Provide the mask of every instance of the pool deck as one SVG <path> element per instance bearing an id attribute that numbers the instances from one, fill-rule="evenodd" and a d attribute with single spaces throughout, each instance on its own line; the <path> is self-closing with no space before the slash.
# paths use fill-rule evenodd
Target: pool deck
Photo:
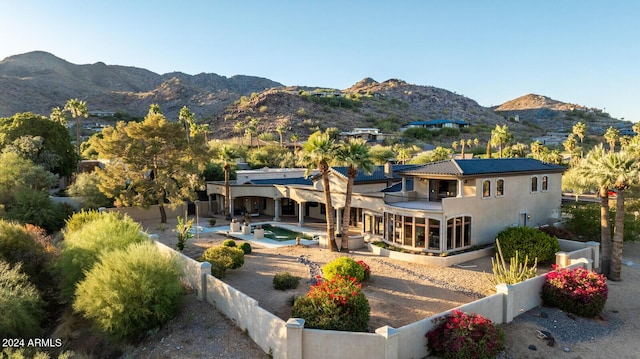
<path id="1" fill-rule="evenodd" d="M 229 224 L 224 226 L 213 226 L 215 227 L 200 226 L 200 233 L 206 233 L 211 232 L 246 241 L 255 243 L 268 248 L 273 248 L 297 244 L 295 239 L 283 241 L 279 241 L 267 238 L 256 239 L 253 234 L 249 235 L 245 235 L 240 232 L 231 232 Z M 268 224 L 274 226 L 305 234 L 313 237 L 326 235 L 326 232 L 307 227 L 272 221 L 266 221 L 264 222 L 257 222 L 251 223 L 252 228 L 258 225 L 264 225 Z M 319 240 L 313 240 L 301 239 L 300 243 L 304 245 L 311 245 L 318 244 Z M 197 228 L 193 228 L 192 233 L 196 233 Z"/>

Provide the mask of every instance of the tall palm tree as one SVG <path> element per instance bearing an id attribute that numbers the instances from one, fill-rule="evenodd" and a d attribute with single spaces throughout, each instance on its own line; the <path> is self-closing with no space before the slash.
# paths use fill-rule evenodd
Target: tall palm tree
<path id="1" fill-rule="evenodd" d="M 58 123 L 66 127 L 66 120 L 64 111 L 59 107 L 57 106 L 52 109 L 52 111 L 50 115 L 50 120 L 54 122 Z"/>
<path id="2" fill-rule="evenodd" d="M 615 145 L 620 135 L 620 131 L 617 129 L 613 127 L 609 127 L 605 133 L 604 136 L 605 139 L 609 145 L 609 152 L 613 152 L 615 148 Z"/>
<path id="3" fill-rule="evenodd" d="M 354 182 L 360 169 L 367 174 L 373 173 L 374 164 L 369 154 L 369 147 L 364 139 L 350 139 L 349 142 L 343 143 L 338 149 L 337 157 L 339 162 L 347 166 L 347 183 L 341 232 L 341 251 L 348 252 L 349 248 L 348 242 L 349 238 L 349 223 Z"/>
<path id="4" fill-rule="evenodd" d="M 294 152 L 298 151 L 297 150 L 297 146 L 299 139 L 299 135 L 295 133 L 292 133 L 290 137 L 290 141 L 293 142 L 294 146 Z"/>
<path id="5" fill-rule="evenodd" d="M 621 268 L 624 227 L 624 213 L 625 191 L 632 185 L 638 183 L 639 165 L 637 157 L 630 153 L 622 151 L 618 152 L 610 153 L 603 157 L 600 170 L 602 175 L 612 179 L 612 186 L 616 191 L 616 209 L 614 225 L 612 248 L 610 267 L 608 279 L 615 281 L 621 281 Z"/>
<path id="6" fill-rule="evenodd" d="M 232 215 L 230 207 L 230 198 L 231 194 L 230 185 L 230 177 L 231 167 L 235 162 L 238 157 L 238 153 L 229 145 L 222 145 L 218 152 L 218 158 L 221 162 L 224 173 L 224 180 L 225 190 L 224 207 L 225 219 L 231 219 Z"/>
<path id="7" fill-rule="evenodd" d="M 601 236 L 600 243 L 602 272 L 605 276 L 609 276 L 610 265 L 611 261 L 612 242 L 610 224 L 609 197 L 608 192 L 614 181 L 610 172 L 602 171 L 602 164 L 605 160 L 607 154 L 602 143 L 592 149 L 579 164 L 575 167 L 577 174 L 589 181 L 599 188 L 600 207 L 601 223 Z"/>
<path id="8" fill-rule="evenodd" d="M 192 130 L 195 126 L 195 114 L 189 110 L 187 106 L 183 106 L 180 111 L 179 114 L 179 120 L 184 123 L 187 138 L 187 142 L 191 141 L 190 140 L 190 137 L 193 136 Z"/>
<path id="9" fill-rule="evenodd" d="M 532 143 L 531 142 L 530 148 L 534 159 L 539 159 L 540 155 L 541 154 L 543 145 L 542 144 L 540 141 L 536 141 Z"/>
<path id="10" fill-rule="evenodd" d="M 283 135 L 286 131 L 286 127 L 283 125 L 279 125 L 276 127 L 276 131 L 279 135 L 280 143 L 281 148 L 283 145 Z"/>
<path id="11" fill-rule="evenodd" d="M 587 125 L 582 122 L 578 122 L 573 126 L 572 130 L 572 134 L 577 135 L 580 140 L 580 144 L 582 145 L 583 144 L 583 140 L 586 134 L 587 129 Z"/>
<path id="12" fill-rule="evenodd" d="M 80 156 L 81 133 L 82 129 L 82 118 L 88 118 L 88 112 L 87 105 L 85 101 L 81 101 L 77 99 L 71 99 L 67 101 L 64 107 L 64 111 L 68 111 L 71 115 L 76 121 L 76 147 L 77 155 Z"/>
<path id="13" fill-rule="evenodd" d="M 329 177 L 330 169 L 329 163 L 335 158 L 337 147 L 333 139 L 332 140 L 327 132 L 323 133 L 318 131 L 310 135 L 303 147 L 302 161 L 310 169 L 315 167 L 319 170 L 323 186 L 324 195 L 325 199 L 328 246 L 331 251 L 335 251 L 337 246 L 335 240 L 335 215 L 331 197 L 331 193 Z"/>
<path id="14" fill-rule="evenodd" d="M 493 145 L 498 147 L 499 151 L 499 158 L 503 158 L 503 153 L 502 153 L 504 145 L 508 144 L 513 140 L 513 136 L 506 125 L 501 126 L 497 124 L 495 128 L 491 132 L 491 139 L 490 141 Z"/>

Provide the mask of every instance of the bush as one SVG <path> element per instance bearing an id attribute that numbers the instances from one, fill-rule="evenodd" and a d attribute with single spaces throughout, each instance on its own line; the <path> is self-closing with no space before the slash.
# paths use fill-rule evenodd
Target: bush
<path id="1" fill-rule="evenodd" d="M 510 264 L 507 268 L 502 252 L 499 240 L 496 240 L 496 250 L 497 248 L 496 258 L 491 258 L 493 272 L 493 276 L 489 276 L 489 282 L 495 286 L 499 284 L 515 284 L 531 278 L 535 278 L 537 271 L 537 263 L 534 259 L 534 263 L 530 268 L 528 264 L 529 259 L 525 256 L 524 261 L 520 261 L 523 259 L 519 255 L 518 251 L 515 252 L 515 257 L 510 257 Z"/>
<path id="2" fill-rule="evenodd" d="M 78 284 L 73 308 L 92 321 L 99 328 L 113 338 L 120 340 L 132 340 L 140 338 L 146 331 L 164 324 L 175 316 L 179 308 L 184 291 L 180 279 L 180 269 L 177 262 L 169 256 L 163 255 L 153 243 L 138 243 L 121 250 L 115 250 L 101 255 L 100 260 L 86 275 L 85 279 Z"/>
<path id="3" fill-rule="evenodd" d="M 66 219 L 72 215 L 74 209 L 65 203 L 55 204 L 51 201 L 47 192 L 34 190 L 27 188 L 23 188 L 16 191 L 13 195 L 12 200 L 5 204 L 5 212 L 3 217 L 9 220 L 14 220 L 24 224 L 32 224 L 43 228 L 49 233 L 53 233 L 63 228 Z"/>
<path id="4" fill-rule="evenodd" d="M 353 277 L 359 282 L 363 281 L 365 275 L 364 273 L 365 271 L 362 265 L 361 265 L 353 259 L 345 256 L 338 258 L 333 260 L 322 267 L 322 272 L 324 276 L 327 280 L 331 280 L 337 275 L 348 277 Z"/>
<path id="5" fill-rule="evenodd" d="M 464 359 L 468 358 L 479 359 L 484 359 L 495 358 L 498 353 L 504 349 L 504 332 L 500 327 L 496 326 L 489 320 L 479 315 L 474 314 L 468 315 L 459 310 L 453 310 L 452 313 L 440 318 L 434 319 L 435 326 L 425 335 L 427 338 L 427 345 L 432 355 L 436 355 L 445 359 Z"/>
<path id="6" fill-rule="evenodd" d="M 113 250 L 126 248 L 130 244 L 149 241 L 148 237 L 142 230 L 139 224 L 128 217 L 123 217 L 116 213 L 102 213 L 95 219 L 87 222 L 74 231 L 67 231 L 64 236 L 63 247 L 61 254 L 55 264 L 55 268 L 60 277 L 62 294 L 64 298 L 71 299 L 75 291 L 75 286 L 83 279 L 85 274 L 98 260 L 99 255 Z"/>
<path id="7" fill-rule="evenodd" d="M 296 276 L 291 275 L 289 272 L 284 272 L 282 273 L 277 273 L 274 277 L 273 281 L 273 285 L 275 289 L 280 290 L 294 289 L 298 287 L 301 278 Z"/>
<path id="8" fill-rule="evenodd" d="M 96 210 L 82 210 L 73 214 L 70 218 L 66 220 L 65 225 L 64 233 L 74 232 L 80 229 L 84 225 L 95 220 L 100 219 L 103 214 Z M 104 215 L 117 216 L 122 220 L 122 216 L 117 212 L 110 212 Z"/>
<path id="9" fill-rule="evenodd" d="M 13 267 L 8 262 L 0 261 L 0 312 L 3 313 L 0 317 L 0 338 L 23 338 L 38 335 L 40 330 L 40 322 L 44 315 L 43 304 L 39 293 L 34 284 L 31 283 L 28 276 L 22 272 L 20 263 L 15 264 Z"/>
<path id="10" fill-rule="evenodd" d="M 41 273 L 47 260 L 47 252 L 45 240 L 39 241 L 37 233 L 30 233 L 26 226 L 15 223 L 0 220 L 0 260 L 7 262 L 11 265 L 15 265 L 21 262 L 21 270 L 30 277 L 36 277 Z M 34 230 L 39 227 L 28 226 Z"/>
<path id="11" fill-rule="evenodd" d="M 361 286 L 355 278 L 348 278 L 337 274 L 332 280 L 320 281 L 310 289 L 306 296 L 296 298 L 292 311 L 292 316 L 305 319 L 305 327 L 319 329 L 344 331 L 363 332 L 367 331 L 370 317 L 370 307 L 367 299 L 361 290 Z"/>
<path id="12" fill-rule="evenodd" d="M 363 281 L 367 281 L 370 279 L 371 275 L 371 271 L 370 267 L 367 263 L 362 260 L 360 260 L 356 262 L 363 268 L 364 272 Z"/>
<path id="13" fill-rule="evenodd" d="M 243 254 L 249 254 L 253 251 L 252 250 L 250 243 L 246 242 L 242 243 L 237 247 L 240 249 L 245 253 Z"/>
<path id="14" fill-rule="evenodd" d="M 608 295 L 608 289 L 605 276 L 587 270 L 581 267 L 571 269 L 558 269 L 546 274 L 546 280 L 542 289 L 542 298 L 545 305 L 556 307 L 568 312 L 584 317 L 594 317 L 601 313 L 605 305 Z"/>
<path id="15" fill-rule="evenodd" d="M 575 240 L 577 239 L 576 235 L 567 230 L 563 228 L 552 226 L 545 226 L 543 227 L 538 227 L 538 230 L 542 231 L 550 236 L 555 237 L 560 239 Z"/>
<path id="16" fill-rule="evenodd" d="M 211 274 L 217 278 L 224 278 L 227 269 L 236 269 L 241 267 L 244 263 L 244 251 L 235 247 L 229 247 L 222 245 L 224 246 L 210 247 L 203 253 L 202 260 L 209 262 L 212 265 L 211 270 Z"/>
<path id="17" fill-rule="evenodd" d="M 228 247 L 236 247 L 236 243 L 235 240 L 231 239 L 227 239 L 222 242 L 222 244 L 223 246 Z"/>
<path id="18" fill-rule="evenodd" d="M 217 222 L 215 218 L 211 218 L 210 220 L 209 218 L 209 226 L 213 227 L 214 225 L 215 227 L 216 222 Z"/>
<path id="19" fill-rule="evenodd" d="M 515 257 L 515 252 L 518 251 L 521 256 L 525 256 L 531 259 L 537 259 L 537 263 L 551 263 L 555 261 L 555 253 L 561 250 L 557 238 L 552 237 L 532 227 L 509 227 L 498 234 L 497 238 L 501 244 L 504 257 L 507 258 Z"/>

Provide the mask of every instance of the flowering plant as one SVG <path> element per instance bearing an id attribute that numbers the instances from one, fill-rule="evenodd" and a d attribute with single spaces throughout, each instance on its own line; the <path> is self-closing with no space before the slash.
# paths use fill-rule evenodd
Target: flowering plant
<path id="1" fill-rule="evenodd" d="M 593 317 L 601 313 L 605 305 L 608 295 L 608 289 L 605 277 L 602 275 L 585 269 L 581 267 L 570 269 L 563 268 L 558 270 L 554 265 L 553 270 L 546 274 L 546 280 L 542 289 L 542 298 L 545 305 L 556 307 L 574 314 L 585 317 Z"/>
<path id="2" fill-rule="evenodd" d="M 500 327 L 496 326 L 488 319 L 476 314 L 468 314 L 456 309 L 446 316 L 434 319 L 435 326 L 425 335 L 428 341 L 427 345 L 431 353 L 446 359 L 477 359 L 494 358 L 504 347 L 504 332 Z"/>
<path id="3" fill-rule="evenodd" d="M 364 276 L 362 280 L 365 281 L 369 280 L 371 276 L 371 269 L 369 265 L 365 262 L 362 260 L 357 261 L 357 263 L 363 268 L 364 272 Z"/>
<path id="4" fill-rule="evenodd" d="M 305 327 L 310 328 L 346 331 L 367 331 L 370 314 L 370 307 L 367 299 L 361 290 L 361 286 L 355 278 L 336 275 L 330 280 L 323 280 L 318 276 L 318 281 L 305 296 L 299 297 L 295 300 L 291 316 L 305 319 Z"/>

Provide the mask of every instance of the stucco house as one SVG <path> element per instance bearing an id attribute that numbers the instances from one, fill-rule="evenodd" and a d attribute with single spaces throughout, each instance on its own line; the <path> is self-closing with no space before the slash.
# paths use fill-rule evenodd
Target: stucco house
<path id="1" fill-rule="evenodd" d="M 510 158 L 506 159 L 454 159 L 422 165 L 379 165 L 371 175 L 360 173 L 355 181 L 349 225 L 360 229 L 366 240 L 382 240 L 399 247 L 418 252 L 441 253 L 454 251 L 493 242 L 497 233 L 509 226 L 537 226 L 557 221 L 560 215 L 561 197 L 561 180 L 565 167 L 527 158 Z M 234 184 L 231 190 L 234 207 L 248 203 L 262 215 L 272 216 L 277 222 L 287 216 L 296 217 L 300 226 L 309 219 L 323 220 L 325 215 L 322 182 L 318 176 L 262 179 L 242 184 Z M 330 178 L 332 202 L 339 220 L 345 197 L 346 167 L 333 167 Z M 225 187 L 220 182 L 208 182 L 207 189 L 211 203 L 219 209 Z M 338 228 L 344 224 L 337 222 Z"/>
<path id="2" fill-rule="evenodd" d="M 440 119 L 434 119 L 436 120 L 422 121 L 413 121 L 402 127 L 401 132 L 409 128 L 425 128 L 433 130 L 444 128 L 456 128 L 456 129 L 469 127 L 471 125 L 467 122 L 462 120 Z"/>

